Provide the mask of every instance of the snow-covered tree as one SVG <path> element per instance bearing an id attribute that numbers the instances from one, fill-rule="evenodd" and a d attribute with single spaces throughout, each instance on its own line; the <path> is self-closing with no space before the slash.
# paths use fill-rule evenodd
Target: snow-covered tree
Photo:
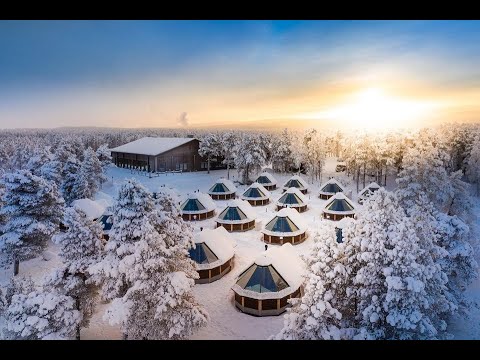
<path id="1" fill-rule="evenodd" d="M 207 312 L 195 301 L 192 291 L 194 279 L 198 277 L 193 263 L 188 256 L 188 250 L 191 245 L 192 237 L 190 230 L 177 215 L 173 199 L 160 192 L 157 197 L 157 208 L 147 190 L 134 180 L 127 180 L 120 190 L 114 210 L 114 223 L 109 241 L 106 247 L 107 254 L 100 264 L 92 267 L 102 277 L 104 296 L 114 300 L 108 313 L 111 323 L 120 323 L 123 333 L 130 339 L 182 339 L 188 337 L 198 328 L 205 325 L 207 320 Z"/>
<path id="2" fill-rule="evenodd" d="M 477 137 L 473 143 L 471 151 L 467 161 L 467 166 L 466 173 L 470 182 L 476 185 L 476 190 L 477 196 L 480 195 L 480 137 Z"/>
<path id="3" fill-rule="evenodd" d="M 426 291 L 426 282 L 428 278 L 425 267 L 420 263 L 421 250 L 418 244 L 419 239 L 412 230 L 413 225 L 410 219 L 406 216 L 395 195 L 380 188 L 367 200 L 359 217 L 352 228 L 344 233 L 345 248 L 350 268 L 353 274 L 353 285 L 347 289 L 347 295 L 353 297 L 356 303 L 356 327 L 358 332 L 355 338 L 380 339 L 434 339 L 442 336 L 443 327 L 436 328 L 432 319 L 430 299 Z"/>
<path id="4" fill-rule="evenodd" d="M 287 172 L 293 164 L 293 161 L 291 149 L 292 145 L 291 136 L 286 128 L 282 132 L 279 136 L 274 137 L 273 142 L 272 161 L 273 169 L 277 171 L 283 172 Z"/>
<path id="5" fill-rule="evenodd" d="M 239 137 L 234 149 L 235 159 L 235 164 L 243 183 L 246 184 L 252 183 L 249 177 L 250 173 L 265 164 L 266 158 L 265 150 L 262 145 L 260 137 L 255 134 L 248 134 L 246 133 Z"/>
<path id="6" fill-rule="evenodd" d="M 207 172 L 210 173 L 210 165 L 211 159 L 215 157 L 220 155 L 222 150 L 221 141 L 218 135 L 214 133 L 210 133 L 201 138 L 198 152 L 201 157 L 206 157 L 207 161 Z"/>
<path id="7" fill-rule="evenodd" d="M 101 259 L 103 247 L 102 230 L 101 225 L 88 218 L 84 211 L 78 207 L 70 207 L 65 210 L 64 224 L 67 228 L 65 232 L 61 233 L 54 238 L 55 242 L 61 245 L 60 256 L 63 261 L 63 265 L 52 272 L 46 281 L 47 285 L 55 288 L 60 292 L 75 299 L 82 316 L 82 322 L 79 324 L 82 328 L 88 326 L 89 321 L 94 309 L 96 293 L 96 286 L 88 279 L 90 278 L 89 267 L 99 262 Z"/>
<path id="8" fill-rule="evenodd" d="M 439 243 L 449 254 L 440 260 L 443 271 L 447 274 L 448 278 L 447 286 L 452 296 L 451 301 L 455 303 L 461 313 L 467 313 L 469 306 L 465 299 L 464 291 L 478 275 L 478 265 L 475 259 L 474 247 L 472 245 L 470 239 L 472 235 L 469 226 L 455 215 L 451 216 L 440 212 L 437 215 L 438 227 L 437 229 L 440 239 Z"/>
<path id="9" fill-rule="evenodd" d="M 221 147 L 221 154 L 224 158 L 223 162 L 227 165 L 227 179 L 230 179 L 230 169 L 234 164 L 232 159 L 234 146 L 237 140 L 237 135 L 233 132 L 228 131 L 219 136 L 221 137 L 220 141 Z"/>
<path id="10" fill-rule="evenodd" d="M 12 296 L 10 304 L 5 312 L 6 324 L 5 332 L 8 339 L 37 340 L 41 339 L 45 340 L 73 339 L 78 325 L 81 319 L 81 315 L 75 308 L 75 302 L 72 298 L 50 290 L 46 291 L 42 289 L 40 290 L 35 290 L 24 293 L 17 293 Z"/>
<path id="11" fill-rule="evenodd" d="M 57 189 L 56 185 L 32 174 L 30 171 L 20 170 L 13 173 L 5 174 L 3 180 L 5 187 L 5 194 L 3 198 L 5 204 L 0 213 L 8 218 L 4 228 L 4 233 L 0 238 L 0 247 L 10 255 L 16 255 L 23 259 L 27 259 L 33 257 L 46 246 L 48 240 L 57 232 L 63 216 L 64 202 Z"/>
<path id="12" fill-rule="evenodd" d="M 65 200 L 66 204 L 69 205 L 75 200 L 81 198 L 79 195 L 77 190 L 78 180 L 77 180 L 80 168 L 80 165 L 75 157 L 73 156 L 68 157 L 63 167 L 62 172 L 62 180 L 61 191 Z M 85 186 L 85 184 L 82 185 Z"/>
<path id="13" fill-rule="evenodd" d="M 100 181 L 103 177 L 102 167 L 100 162 L 95 152 L 91 148 L 87 148 L 84 152 L 83 159 L 76 180 L 75 185 L 78 198 L 93 198 L 94 194 L 95 194 L 99 187 Z"/>
<path id="14" fill-rule="evenodd" d="M 354 310 L 353 298 L 347 296 L 346 290 L 351 276 L 348 272 L 344 250 L 345 243 L 337 243 L 334 224 L 323 222 L 314 239 L 314 243 L 309 255 L 305 257 L 308 271 L 304 287 L 304 296 L 300 299 L 291 299 L 292 308 L 287 309 L 283 329 L 274 338 L 287 340 L 342 339 L 347 337 L 346 329 L 351 326 L 350 322 L 353 320 Z"/>
<path id="15" fill-rule="evenodd" d="M 102 171 L 102 173 L 100 177 L 100 182 L 102 183 L 107 180 L 106 174 L 107 170 L 110 166 L 112 164 L 112 160 L 111 153 L 108 147 L 108 144 L 103 144 L 97 149 L 96 153 L 97 157 L 100 162 Z"/>

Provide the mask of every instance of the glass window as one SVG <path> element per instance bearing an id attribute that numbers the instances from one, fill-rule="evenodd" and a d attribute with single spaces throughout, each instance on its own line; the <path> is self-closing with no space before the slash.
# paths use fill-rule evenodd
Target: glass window
<path id="1" fill-rule="evenodd" d="M 254 264 L 242 274 L 237 282 L 237 286 L 238 285 L 246 290 L 254 291 L 259 293 L 270 292 L 277 292 L 282 290 L 288 287 L 288 284 L 286 282 L 271 265 L 267 266 L 259 266 Z"/>
<path id="2" fill-rule="evenodd" d="M 352 211 L 353 209 L 353 207 L 344 199 L 335 199 L 328 207 L 327 209 L 333 211 Z"/>
<path id="3" fill-rule="evenodd" d="M 243 195 L 246 197 L 253 198 L 258 198 L 266 196 L 257 188 L 250 188 L 246 190 Z"/>
<path id="4" fill-rule="evenodd" d="M 224 193 L 229 191 L 227 187 L 222 183 L 216 183 L 211 187 L 209 191 L 211 192 L 218 193 Z"/>
<path id="5" fill-rule="evenodd" d="M 247 216 L 237 207 L 228 207 L 219 215 L 219 219 L 232 221 L 237 220 L 242 220 L 247 219 Z"/>
<path id="6" fill-rule="evenodd" d="M 205 210 L 205 207 L 197 200 L 199 199 L 188 199 L 184 204 L 182 207 L 182 210 L 185 211 L 198 211 Z"/>
<path id="7" fill-rule="evenodd" d="M 268 177 L 264 176 L 259 176 L 256 181 L 261 184 L 267 184 L 271 183 L 271 182 Z"/>
<path id="8" fill-rule="evenodd" d="M 322 190 L 323 192 L 332 193 L 342 192 L 341 188 L 336 184 L 334 183 L 330 183 L 325 186 L 324 186 Z"/>
<path id="9" fill-rule="evenodd" d="M 218 258 L 205 243 L 199 243 L 201 244 L 196 244 L 196 247 L 189 250 L 189 255 L 191 259 L 200 264 L 206 264 L 214 262 L 219 259 Z"/>
<path id="10" fill-rule="evenodd" d="M 299 228 L 287 217 L 276 217 L 266 225 L 266 229 L 273 232 L 294 232 L 299 230 Z"/>
<path id="11" fill-rule="evenodd" d="M 303 188 L 303 187 L 298 180 L 294 179 L 290 179 L 292 180 L 289 180 L 285 186 L 289 188 L 292 187 L 299 188 Z"/>
<path id="12" fill-rule="evenodd" d="M 301 204 L 302 202 L 300 198 L 295 194 L 291 193 L 285 193 L 279 200 L 280 203 L 287 204 Z"/>

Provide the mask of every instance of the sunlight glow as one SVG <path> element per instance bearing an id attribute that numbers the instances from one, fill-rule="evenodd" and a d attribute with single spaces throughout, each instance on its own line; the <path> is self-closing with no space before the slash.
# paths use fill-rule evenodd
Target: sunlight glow
<path id="1" fill-rule="evenodd" d="M 419 126 L 421 121 L 426 119 L 436 106 L 436 104 L 428 101 L 418 101 L 396 97 L 389 95 L 383 90 L 379 88 L 368 88 L 353 95 L 351 100 L 344 103 L 321 112 L 306 114 L 302 117 L 311 119 L 326 120 L 333 120 L 343 122 L 344 126 L 349 127 L 369 129 L 378 129 L 399 128 L 415 126 Z"/>

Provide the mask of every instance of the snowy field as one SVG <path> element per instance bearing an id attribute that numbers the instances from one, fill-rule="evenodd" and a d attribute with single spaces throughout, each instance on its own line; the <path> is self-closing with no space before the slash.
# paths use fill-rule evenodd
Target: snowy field
<path id="1" fill-rule="evenodd" d="M 278 333 L 283 324 L 283 316 L 257 317 L 245 314 L 236 309 L 233 303 L 233 293 L 231 289 L 237 276 L 264 250 L 265 244 L 261 239 L 260 229 L 275 214 L 275 203 L 282 193 L 281 186 L 292 174 L 273 174 L 277 180 L 277 190 L 273 191 L 270 204 L 266 206 L 252 207 L 257 214 L 256 228 L 250 231 L 232 234 L 237 243 L 235 250 L 234 266 L 231 272 L 222 278 L 210 284 L 195 284 L 195 295 L 198 301 L 205 306 L 210 316 L 209 324 L 195 334 L 191 339 L 268 339 L 270 335 Z M 108 173 L 109 180 L 97 194 L 97 199 L 102 198 L 112 200 L 124 179 L 134 177 L 153 192 L 163 185 L 170 188 L 174 188 L 182 195 L 198 190 L 206 193 L 218 177 L 226 177 L 226 170 L 213 171 L 209 174 L 205 172 L 169 174 L 150 178 L 142 174 L 134 173 L 129 170 L 112 167 Z M 322 220 L 321 213 L 326 201 L 318 198 L 320 182 L 312 184 L 306 176 L 301 176 L 309 183 L 309 193 L 305 196 L 308 200 L 308 211 L 299 215 L 308 223 L 308 237 L 306 241 L 294 247 L 298 254 L 306 254 L 311 247 L 316 226 Z M 121 339 L 121 333 L 119 329 L 108 324 L 102 318 L 108 304 L 99 304 L 88 329 L 82 329 L 81 339 Z M 51 244 L 45 256 L 21 263 L 20 275 L 32 275 L 37 281 L 59 263 L 56 246 Z M 459 318 L 454 321 L 451 330 L 457 339 L 480 339 L 480 310 L 477 306 L 467 319 Z M 327 158 L 323 181 L 333 176 L 348 188 L 346 193 L 354 202 L 355 206 L 361 206 L 356 203 L 356 190 L 352 180 L 347 178 L 345 173 L 335 173 L 336 158 Z M 477 278 L 467 293 L 471 299 L 480 303 L 480 282 Z M 195 223 L 195 232 L 200 231 L 200 227 L 215 229 L 215 218 Z M 229 201 L 215 201 L 217 215 Z M 241 195 L 247 186 L 237 186 L 237 195 Z M 236 170 L 231 170 L 229 179 L 236 181 Z M 12 273 L 9 269 L 0 275 L 4 280 Z M 389 190 L 394 184 L 393 179 L 389 179 Z M 480 210 L 480 205 L 476 203 L 477 215 Z M 477 221 L 476 227 L 477 235 L 479 226 Z M 250 178 L 255 179 L 255 173 Z M 371 181 L 367 179 L 367 184 Z"/>

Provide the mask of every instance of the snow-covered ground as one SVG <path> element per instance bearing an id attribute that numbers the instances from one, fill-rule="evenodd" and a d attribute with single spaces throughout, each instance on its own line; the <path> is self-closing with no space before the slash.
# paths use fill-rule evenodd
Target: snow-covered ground
<path id="1" fill-rule="evenodd" d="M 220 279 L 210 284 L 197 284 L 194 290 L 197 300 L 205 306 L 211 318 L 207 326 L 194 335 L 191 339 L 266 339 L 280 330 L 283 323 L 283 316 L 257 317 L 245 314 L 236 309 L 233 303 L 233 293 L 231 289 L 237 276 L 265 249 L 265 244 L 261 239 L 261 228 L 275 213 L 275 203 L 282 193 L 281 187 L 292 174 L 273 174 L 277 180 L 277 190 L 273 191 L 270 204 L 266 206 L 252 207 L 257 215 L 256 228 L 250 231 L 232 234 L 237 243 L 232 271 Z M 163 185 L 174 188 L 182 195 L 198 190 L 205 193 L 219 177 L 226 177 L 226 170 L 211 171 L 211 173 L 204 172 L 169 174 L 150 178 L 142 174 L 134 173 L 129 170 L 112 167 L 108 173 L 108 180 L 95 198 L 110 201 L 114 199 L 118 189 L 124 179 L 134 177 L 153 192 Z M 316 226 L 322 220 L 321 215 L 325 201 L 318 198 L 319 182 L 311 183 L 309 177 L 301 176 L 309 183 L 309 193 L 305 196 L 308 200 L 308 210 L 300 215 L 308 225 L 309 236 L 305 242 L 294 247 L 298 254 L 306 254 L 311 247 Z M 117 327 L 110 326 L 102 317 L 109 304 L 100 304 L 87 329 L 82 329 L 81 339 L 121 339 L 121 333 Z M 39 258 L 22 263 L 20 267 L 20 275 L 31 274 L 37 281 L 60 262 L 56 255 L 58 248 L 51 243 L 46 256 L 47 260 Z M 480 309 L 477 307 L 468 318 L 460 318 L 455 320 L 451 329 L 457 339 L 480 339 Z M 352 198 L 357 207 L 355 185 L 345 174 L 335 172 L 336 158 L 327 158 L 323 181 L 333 176 L 347 188 L 346 194 Z M 468 294 L 471 299 L 480 302 L 480 279 L 470 287 Z M 215 225 L 215 218 L 195 223 L 195 232 L 201 227 L 214 229 Z M 225 207 L 228 201 L 215 201 L 217 214 Z M 236 170 L 231 170 L 230 179 L 234 182 L 237 177 Z M 241 195 L 247 186 L 238 186 L 237 195 Z M 6 273 L 0 274 L 0 279 L 9 277 L 10 268 Z M 389 179 L 389 190 L 394 183 L 393 179 Z M 256 174 L 251 174 L 252 180 Z"/>

